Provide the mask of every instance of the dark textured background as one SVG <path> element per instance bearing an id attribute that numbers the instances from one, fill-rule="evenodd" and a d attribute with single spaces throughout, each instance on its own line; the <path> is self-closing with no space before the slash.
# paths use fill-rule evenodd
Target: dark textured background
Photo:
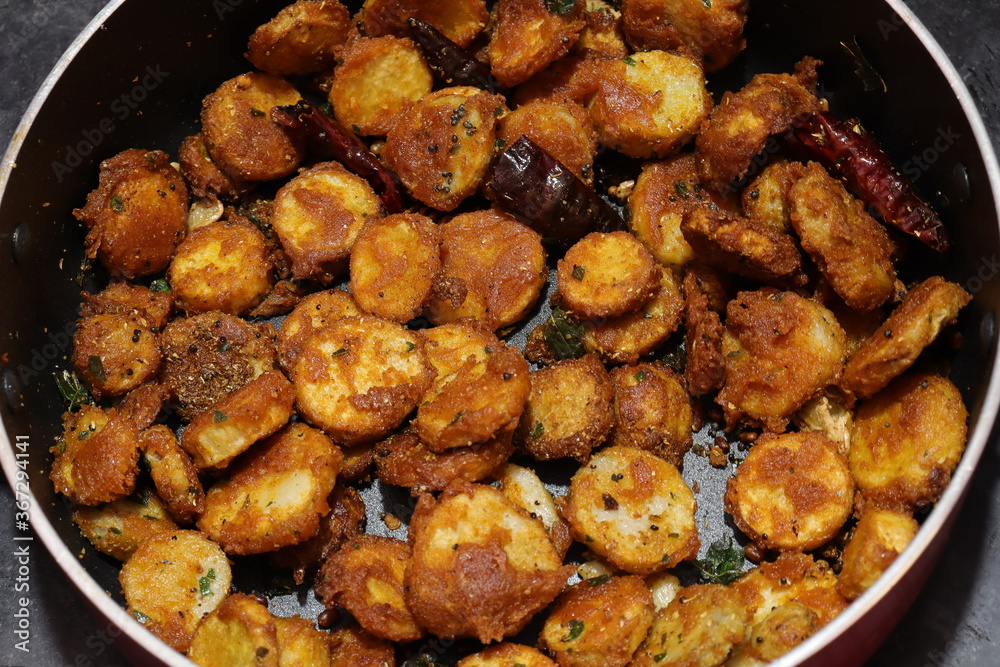
<path id="1" fill-rule="evenodd" d="M 1000 454 L 995 436 L 980 465 L 950 544 L 927 585 L 904 620 L 872 660 L 871 665 L 994 667 L 1000 663 L 1000 560 L 993 555 L 1000 535 Z M 0 610 L 5 614 L 0 624 L 0 666 L 125 666 L 106 630 L 90 618 L 77 593 L 37 542 L 32 555 L 32 622 L 31 653 L 27 655 L 15 650 L 9 622 L 15 564 L 8 545 L 13 545 L 11 520 L 0 518 Z M 103 5 L 103 0 L 0 0 L 0 146 L 6 145 L 27 105 L 57 59 L 78 33 Z M 998 0 L 907 0 L 949 54 L 980 107 L 996 147 L 1000 148 L 1000 9 Z M 0 488 L 0 507 L 12 507 L 13 500 L 6 482 Z"/>

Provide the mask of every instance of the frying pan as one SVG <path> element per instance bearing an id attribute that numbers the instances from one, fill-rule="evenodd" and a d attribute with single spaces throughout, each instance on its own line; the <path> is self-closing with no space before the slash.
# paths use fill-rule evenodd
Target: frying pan
<path id="1" fill-rule="evenodd" d="M 69 214 L 95 185 L 99 161 L 129 147 L 161 148 L 173 153 L 183 137 L 195 131 L 201 99 L 223 80 L 250 68 L 241 56 L 248 34 L 286 3 L 280 0 L 177 0 L 167 9 L 151 0 L 121 0 L 108 6 L 62 59 L 25 116 L 0 170 L 0 239 L 10 246 L 0 254 L 0 338 L 3 342 L 0 455 L 10 486 L 18 488 L 17 461 L 26 461 L 34 530 L 94 609 L 127 631 L 115 644 L 136 664 L 187 664 L 134 621 L 107 592 L 118 595 L 117 566 L 96 554 L 72 525 L 67 504 L 54 494 L 48 481 L 49 447 L 58 433 L 62 405 L 51 378 L 68 350 L 67 324 L 74 318 L 81 288 L 75 280 L 82 257 L 83 232 Z M 983 277 L 1000 245 L 996 192 L 1000 176 L 987 136 L 959 76 L 901 2 L 861 0 L 825 4 L 786 0 L 753 0 L 748 37 L 750 50 L 714 84 L 719 89 L 735 89 L 757 71 L 786 71 L 805 53 L 824 59 L 822 92 L 838 117 L 858 116 L 938 207 L 954 236 L 955 248 L 945 257 L 915 248 L 907 262 L 962 283 L 976 297 L 959 322 L 965 343 L 955 358 L 951 377 L 963 392 L 972 414 L 967 451 L 944 497 L 926 517 L 917 539 L 873 588 L 821 632 L 774 665 L 856 665 L 870 655 L 912 601 L 942 549 L 989 434 L 1000 397 L 995 360 L 995 324 L 1000 285 Z M 17 442 L 28 442 L 28 456 L 18 457 Z"/>

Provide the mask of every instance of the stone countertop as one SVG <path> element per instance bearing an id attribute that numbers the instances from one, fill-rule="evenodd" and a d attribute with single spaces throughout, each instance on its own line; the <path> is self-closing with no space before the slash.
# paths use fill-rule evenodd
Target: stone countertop
<path id="1" fill-rule="evenodd" d="M 993 556 L 1000 533 L 1000 452 L 995 444 L 987 448 L 946 551 L 928 583 L 902 622 L 869 663 L 873 667 L 886 665 L 992 667 L 998 664 L 996 641 L 1000 638 L 1000 559 Z M 68 44 L 104 4 L 104 0 L 0 0 L 0 146 L 5 146 L 37 88 Z M 114 647 L 115 628 L 104 628 L 91 618 L 79 596 L 38 542 L 31 561 L 33 613 L 30 655 L 16 650 L 7 619 L 0 623 L 0 666 L 50 667 L 60 665 L 115 667 L 127 664 Z M 906 0 L 916 14 L 925 23 L 951 57 L 979 105 L 996 147 L 1000 148 L 1000 39 L 1000 3 L 990 0 Z M 16 565 L 11 549 L 3 548 L 0 560 L 1 601 L 13 600 Z M 0 521 L 0 543 L 12 545 L 12 521 Z M 0 507 L 11 507 L 14 501 L 6 482 L 0 488 Z M 11 604 L 0 604 L 0 609 L 13 609 Z"/>

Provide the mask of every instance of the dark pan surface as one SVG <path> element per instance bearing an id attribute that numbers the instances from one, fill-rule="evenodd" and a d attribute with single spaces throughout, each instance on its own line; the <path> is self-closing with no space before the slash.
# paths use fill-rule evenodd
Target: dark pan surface
<path id="1" fill-rule="evenodd" d="M 177 2 L 171 12 L 158 12 L 155 26 L 144 23 L 154 3 L 132 2 L 121 7 L 64 73 L 28 135 L 0 209 L 0 233 L 16 234 L 14 261 L 0 263 L 1 305 L 0 340 L 11 341 L 4 381 L 21 398 L 2 410 L 8 433 L 30 434 L 34 448 L 31 471 L 37 500 L 72 553 L 84 551 L 84 542 L 70 522 L 63 501 L 53 497 L 48 485 L 46 446 L 56 436 L 61 406 L 50 377 L 66 347 L 61 333 L 75 311 L 80 287 L 73 282 L 82 254 L 82 232 L 69 214 L 96 182 L 97 162 L 133 145 L 174 151 L 181 138 L 192 132 L 202 97 L 224 79 L 249 68 L 239 55 L 246 35 L 284 3 L 230 0 L 221 16 L 207 3 Z M 899 22 L 887 7 L 857 2 L 826 8 L 789 6 L 793 3 L 755 1 L 750 35 L 751 53 L 739 61 L 719 87 L 735 88 L 756 71 L 784 71 L 807 52 L 826 61 L 821 77 L 835 114 L 858 115 L 898 160 L 920 154 L 944 134 L 955 140 L 926 171 L 919 171 L 918 186 L 938 204 L 946 221 L 956 232 L 956 250 L 946 258 L 916 252 L 910 261 L 968 286 L 979 265 L 998 248 L 995 206 L 975 138 L 943 75 L 928 75 L 936 66 L 906 30 L 884 31 Z M 962 322 L 966 345 L 956 360 L 953 378 L 965 392 L 974 416 L 978 413 L 989 377 L 992 336 L 981 336 L 981 322 L 997 305 L 996 285 L 984 284 Z M 700 479 L 702 512 L 722 516 L 710 503 L 725 477 L 700 458 L 689 456 L 684 475 Z M 888 93 L 868 90 L 856 72 L 856 61 L 839 42 L 854 39 L 887 85 Z M 117 567 L 91 553 L 82 562 L 101 587 L 117 594 Z M 409 504 L 405 495 L 371 489 L 368 500 L 385 498 L 386 510 L 406 517 Z M 310 611 L 318 608 L 311 595 L 281 595 L 284 610 L 305 602 Z M 969 200 L 955 174 L 968 172 L 974 197 Z M 379 509 L 370 502 L 370 530 L 383 526 Z M 823 34 L 801 29 L 803 25 L 823 27 Z M 710 531 L 701 536 L 706 545 L 716 536 Z M 168 40 L 176 46 L 166 51 L 158 46 Z M 263 589 L 282 582 L 260 581 Z"/>

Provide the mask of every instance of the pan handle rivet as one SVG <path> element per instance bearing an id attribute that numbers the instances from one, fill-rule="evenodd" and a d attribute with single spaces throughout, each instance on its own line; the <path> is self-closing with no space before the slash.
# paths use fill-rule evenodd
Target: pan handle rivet
<path id="1" fill-rule="evenodd" d="M 2 374 L 2 389 L 4 397 L 8 407 L 12 413 L 18 412 L 21 405 L 21 395 L 22 393 L 20 383 L 17 376 L 12 369 L 5 369 Z"/>
<path id="2" fill-rule="evenodd" d="M 15 264 L 20 265 L 26 256 L 30 245 L 30 233 L 28 225 L 22 221 L 15 228 L 11 236 L 11 247 L 12 257 Z"/>
<path id="3" fill-rule="evenodd" d="M 964 163 L 959 162 L 954 166 L 952 174 L 953 195 L 953 201 L 958 204 L 963 205 L 969 204 L 972 200 L 972 189 L 971 182 L 968 170 Z"/>

